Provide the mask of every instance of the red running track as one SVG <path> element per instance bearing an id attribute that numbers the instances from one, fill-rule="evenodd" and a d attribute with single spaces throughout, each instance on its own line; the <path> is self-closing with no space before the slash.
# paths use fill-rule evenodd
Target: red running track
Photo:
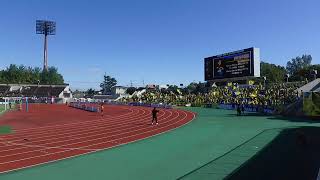
<path id="1" fill-rule="evenodd" d="M 29 107 L 29 112 L 9 112 L 0 117 L 0 125 L 9 125 L 13 127 L 14 133 L 0 136 L 0 173 L 6 172 L 64 159 L 95 152 L 136 141 L 168 131 L 181 126 L 189 122 L 195 117 L 195 113 L 177 109 L 160 109 L 158 116 L 159 125 L 151 125 L 151 108 L 144 107 L 124 106 L 114 106 L 110 105 L 106 106 L 103 117 L 98 113 L 89 112 L 61 105 L 44 105 L 34 104 Z"/>

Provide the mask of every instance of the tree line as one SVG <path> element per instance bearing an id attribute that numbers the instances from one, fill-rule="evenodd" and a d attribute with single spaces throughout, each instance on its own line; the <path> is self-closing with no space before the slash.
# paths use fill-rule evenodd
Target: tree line
<path id="1" fill-rule="evenodd" d="M 262 77 L 266 77 L 267 82 L 276 83 L 284 82 L 287 81 L 291 82 L 298 81 L 312 80 L 316 77 L 319 77 L 320 69 L 320 64 L 316 64 L 312 65 L 312 56 L 310 55 L 302 55 L 301 57 L 299 56 L 293 58 L 289 61 L 287 63 L 286 67 L 278 65 L 268 63 L 264 62 L 261 62 L 260 66 L 261 74 Z"/>
<path id="2" fill-rule="evenodd" d="M 2 70 L 0 70 L 0 83 L 5 84 L 49 84 L 51 85 L 64 84 L 64 79 L 62 75 L 58 73 L 58 69 L 57 68 L 52 66 L 47 69 L 49 70 L 46 70 L 42 71 L 41 68 L 37 67 L 33 67 L 21 65 L 10 64 L 6 69 Z"/>

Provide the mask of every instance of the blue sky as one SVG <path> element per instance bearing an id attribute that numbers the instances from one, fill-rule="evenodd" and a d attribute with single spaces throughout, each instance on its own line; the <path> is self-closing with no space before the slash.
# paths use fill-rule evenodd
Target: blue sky
<path id="1" fill-rule="evenodd" d="M 136 85 L 152 83 L 163 84 L 171 83 L 178 84 L 182 83 L 186 84 L 192 81 L 203 81 L 203 58 L 209 56 L 250 47 L 259 47 L 261 52 L 261 59 L 268 62 L 283 65 L 291 58 L 305 54 L 311 54 L 313 58 L 313 64 L 320 64 L 320 0 L 271 0 L 267 1 L 257 0 L 137 0 L 126 0 L 102 1 L 92 0 L 64 1 L 56 0 L 52 1 L 40 0 L 0 0 L 0 68 L 4 68 L 11 63 L 42 67 L 43 55 L 43 37 L 35 33 L 35 22 L 38 18 L 57 21 L 57 35 L 49 37 L 48 54 L 49 65 L 56 66 L 64 76 L 66 82 L 70 83 L 73 89 L 98 88 L 100 82 L 104 73 L 115 77 L 121 85 L 129 85 L 131 80 Z"/>

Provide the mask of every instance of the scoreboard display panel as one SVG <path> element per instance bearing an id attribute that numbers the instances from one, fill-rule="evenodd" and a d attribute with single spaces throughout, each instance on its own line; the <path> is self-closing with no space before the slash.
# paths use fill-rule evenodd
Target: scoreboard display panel
<path id="1" fill-rule="evenodd" d="M 247 77 L 251 76 L 254 77 L 260 77 L 260 53 L 258 48 L 250 48 L 232 52 L 223 54 L 215 56 L 204 58 L 205 77 L 205 81 L 220 79 Z"/>

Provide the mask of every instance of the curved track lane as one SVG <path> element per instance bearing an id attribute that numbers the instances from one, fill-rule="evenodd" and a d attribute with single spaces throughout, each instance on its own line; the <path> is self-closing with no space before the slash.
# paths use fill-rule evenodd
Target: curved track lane
<path id="1" fill-rule="evenodd" d="M 195 113 L 177 109 L 160 109 L 158 116 L 159 125 L 151 125 L 151 108 L 144 107 L 124 106 L 106 106 L 107 111 L 102 118 L 99 113 L 93 113 L 71 108 L 61 105 L 33 105 L 31 113 L 19 112 L 14 112 L 6 114 L 1 120 L 1 124 L 8 124 L 14 127 L 15 134 L 4 135 L 0 136 L 0 173 L 16 170 L 37 165 L 56 161 L 98 151 L 107 149 L 154 136 L 179 127 L 189 122 L 195 117 Z"/>

